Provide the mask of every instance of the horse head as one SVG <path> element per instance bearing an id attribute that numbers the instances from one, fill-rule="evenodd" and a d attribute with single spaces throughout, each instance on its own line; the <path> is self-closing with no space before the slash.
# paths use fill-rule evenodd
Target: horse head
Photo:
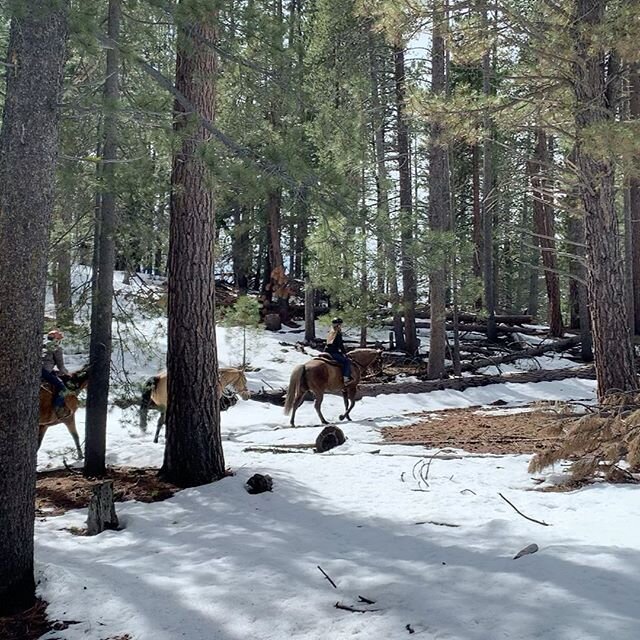
<path id="1" fill-rule="evenodd" d="M 381 360 L 382 349 L 366 348 L 358 348 L 360 349 L 355 349 L 349 352 L 348 356 L 364 370 L 368 369 L 372 366 L 379 360 Z"/>
<path id="2" fill-rule="evenodd" d="M 248 400 L 251 394 L 247 386 L 247 381 L 243 370 L 231 368 L 220 369 L 220 383 L 223 388 L 228 387 L 226 386 L 232 387 L 235 392 L 238 393 L 243 400 Z"/>
<path id="3" fill-rule="evenodd" d="M 69 390 L 76 393 L 84 389 L 88 384 L 90 373 L 90 367 L 88 364 L 76 371 L 71 373 L 67 376 L 64 376 L 63 380 Z"/>

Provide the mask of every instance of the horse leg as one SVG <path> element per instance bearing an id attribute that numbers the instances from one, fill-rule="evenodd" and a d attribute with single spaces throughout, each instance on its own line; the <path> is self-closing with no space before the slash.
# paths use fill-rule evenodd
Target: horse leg
<path id="1" fill-rule="evenodd" d="M 292 410 L 292 416 L 290 421 L 290 425 L 291 427 L 295 427 L 294 421 L 296 412 L 304 400 L 305 395 L 306 391 L 302 393 L 295 399 Z"/>
<path id="2" fill-rule="evenodd" d="M 349 402 L 347 389 L 344 389 L 342 393 L 345 407 L 345 413 L 340 415 L 339 418 L 341 421 L 345 419 L 348 415 Z"/>
<path id="3" fill-rule="evenodd" d="M 79 436 L 76 427 L 74 417 L 71 420 L 64 422 L 66 426 L 74 441 L 76 447 L 78 460 L 82 460 L 84 457 L 80 442 Z"/>
<path id="4" fill-rule="evenodd" d="M 348 398 L 350 402 L 350 406 L 349 407 L 344 415 L 344 418 L 351 422 L 350 413 L 354 406 L 356 401 L 355 399 L 356 391 L 355 387 L 354 387 L 348 391 Z M 345 397 L 345 403 L 346 401 L 346 395 Z"/>
<path id="5" fill-rule="evenodd" d="M 155 434 L 153 442 L 158 443 L 160 432 L 162 428 L 162 427 L 165 423 L 165 413 L 161 412 L 157 422 L 157 425 Z"/>
<path id="6" fill-rule="evenodd" d="M 322 424 L 329 424 L 327 420 L 324 417 L 321 411 L 321 406 L 324 394 L 319 391 L 315 395 L 315 399 L 314 406 L 317 413 L 320 419 Z"/>
<path id="7" fill-rule="evenodd" d="M 41 425 L 39 425 L 38 432 L 38 442 L 37 449 L 39 450 L 40 447 L 44 436 L 47 430 L 47 426 Z"/>

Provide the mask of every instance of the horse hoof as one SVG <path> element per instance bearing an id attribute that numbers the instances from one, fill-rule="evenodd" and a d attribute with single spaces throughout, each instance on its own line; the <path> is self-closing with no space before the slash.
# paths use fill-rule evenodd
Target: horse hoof
<path id="1" fill-rule="evenodd" d="M 345 417 L 344 415 L 340 415 L 339 418 L 340 421 L 342 421 L 346 418 Z"/>

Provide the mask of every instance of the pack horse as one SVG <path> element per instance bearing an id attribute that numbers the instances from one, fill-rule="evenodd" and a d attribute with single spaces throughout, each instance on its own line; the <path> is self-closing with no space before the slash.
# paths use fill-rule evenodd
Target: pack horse
<path id="1" fill-rule="evenodd" d="M 140 429 L 146 433 L 148 411 L 149 407 L 156 407 L 161 413 L 157 423 L 154 443 L 158 442 L 161 429 L 165 423 L 168 393 L 167 386 L 167 371 L 163 372 L 149 379 L 145 384 L 141 398 L 140 419 Z M 220 368 L 218 389 L 220 397 L 221 411 L 235 404 L 236 399 L 235 394 L 239 394 L 243 400 L 248 400 L 250 396 L 244 371 L 237 368 Z"/>

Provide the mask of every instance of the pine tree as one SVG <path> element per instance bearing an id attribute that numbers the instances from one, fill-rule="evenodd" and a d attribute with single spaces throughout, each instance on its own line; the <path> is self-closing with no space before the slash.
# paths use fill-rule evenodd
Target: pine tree
<path id="1" fill-rule="evenodd" d="M 47 0 L 32 0 L 28 5 L 16 7 L 11 20 L 11 32 L 7 58 L 12 66 L 8 70 L 0 144 L 0 304 L 0 330 L 6 342 L 0 353 L 0 369 L 12 375 L 3 375 L 0 381 L 0 550 L 0 615 L 32 605 L 35 595 L 33 544 L 35 509 L 35 482 L 41 341 L 44 311 L 47 248 L 54 196 L 54 181 L 58 142 L 58 105 L 60 100 L 67 30 L 67 3 Z"/>

